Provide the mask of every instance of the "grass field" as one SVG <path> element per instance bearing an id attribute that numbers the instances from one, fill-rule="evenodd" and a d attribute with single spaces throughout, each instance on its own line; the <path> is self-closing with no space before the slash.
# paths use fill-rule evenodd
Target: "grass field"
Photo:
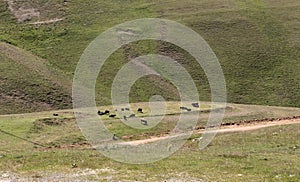
<path id="1" fill-rule="evenodd" d="M 286 125 L 266 128 L 254 131 L 219 134 L 208 147 L 200 151 L 197 143 L 191 140 L 202 135 L 195 133 L 182 148 L 170 157 L 158 162 L 142 165 L 132 165 L 119 163 L 105 157 L 91 148 L 81 133 L 76 123 L 72 110 L 57 111 L 15 115 L 0 116 L 0 129 L 24 139 L 17 138 L 1 132 L 0 149 L 0 171 L 12 171 L 11 175 L 26 177 L 37 180 L 42 180 L 48 178 L 56 179 L 60 176 L 66 179 L 117 180 L 159 181 L 166 180 L 170 181 L 177 180 L 242 181 L 272 180 L 295 181 L 300 179 L 299 173 L 300 163 L 298 158 L 300 150 L 299 135 L 300 124 Z M 102 118 L 107 127 L 113 132 L 117 133 L 119 137 L 126 136 L 132 136 L 126 140 L 144 139 L 153 136 L 167 135 L 167 130 L 171 129 L 175 124 L 174 118 L 180 113 L 177 102 L 170 102 L 165 118 L 157 127 L 147 130 L 138 130 L 132 131 L 115 119 Z M 250 120 L 254 118 L 264 118 L 292 116 L 300 115 L 300 110 L 295 108 L 271 107 L 262 106 L 229 104 L 225 117 L 224 122 L 228 122 L 244 120 Z M 201 112 L 198 126 L 205 126 L 208 113 Z M 132 109 L 143 106 L 147 115 L 148 111 L 146 102 L 132 105 Z M 205 110 L 210 107 L 208 103 L 203 103 L 201 110 Z M 110 108 L 110 106 L 98 108 L 102 110 Z M 52 113 L 58 113 L 59 117 L 54 117 Z M 196 110 L 188 114 L 198 114 Z M 139 117 L 150 117 L 144 114 Z"/>

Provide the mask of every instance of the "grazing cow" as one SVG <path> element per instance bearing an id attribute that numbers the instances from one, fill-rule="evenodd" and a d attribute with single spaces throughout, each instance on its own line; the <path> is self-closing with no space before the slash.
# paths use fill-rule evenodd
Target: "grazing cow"
<path id="1" fill-rule="evenodd" d="M 202 140 L 204 138 L 202 137 L 198 138 L 194 138 L 192 141 L 192 142 L 196 142 Z"/>
<path id="2" fill-rule="evenodd" d="M 191 109 L 186 107 L 180 107 L 181 110 L 191 111 Z"/>
<path id="3" fill-rule="evenodd" d="M 114 140 L 118 140 L 118 137 L 114 134 L 112 138 Z"/>
<path id="4" fill-rule="evenodd" d="M 142 108 L 138 108 L 138 112 L 141 113 L 143 113 L 143 109 Z"/>
<path id="5" fill-rule="evenodd" d="M 135 114 L 132 114 L 128 117 L 130 118 L 135 117 Z"/>
<path id="6" fill-rule="evenodd" d="M 106 111 L 103 113 L 108 114 L 111 112 L 109 110 L 104 110 Z"/>
<path id="7" fill-rule="evenodd" d="M 113 118 L 117 116 L 114 114 L 109 115 L 110 118 Z"/>
<path id="8" fill-rule="evenodd" d="M 121 111 L 124 111 L 126 109 L 122 108 L 121 107 Z"/>
<path id="9" fill-rule="evenodd" d="M 199 108 L 199 106 L 200 108 L 199 103 L 192 103 L 192 106 L 196 108 Z"/>
<path id="10" fill-rule="evenodd" d="M 105 115 L 105 113 L 100 111 L 96 112 L 99 114 L 97 115 L 103 116 L 101 115 Z"/>
<path id="11" fill-rule="evenodd" d="M 125 108 L 125 110 L 130 111 L 130 108 Z"/>
<path id="12" fill-rule="evenodd" d="M 148 125 L 147 119 L 146 121 L 143 117 L 141 120 L 141 124 L 146 125 Z"/>
<path id="13" fill-rule="evenodd" d="M 56 117 L 60 115 L 56 113 L 54 113 L 54 114 L 52 115 Z"/>
<path id="14" fill-rule="evenodd" d="M 127 117 L 125 116 L 123 116 L 123 118 L 126 122 L 127 121 Z"/>
<path id="15" fill-rule="evenodd" d="M 187 108 L 185 107 L 180 107 L 181 110 L 187 110 Z"/>

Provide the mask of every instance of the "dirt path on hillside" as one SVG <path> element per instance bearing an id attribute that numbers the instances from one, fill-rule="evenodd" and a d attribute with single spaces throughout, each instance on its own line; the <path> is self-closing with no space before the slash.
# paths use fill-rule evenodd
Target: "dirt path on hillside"
<path id="1" fill-rule="evenodd" d="M 206 131 L 209 132 L 225 133 L 234 132 L 240 132 L 251 131 L 260 129 L 268 127 L 285 125 L 296 124 L 300 124 L 300 119 L 298 118 L 294 119 L 290 119 L 275 121 L 256 122 L 248 124 L 238 125 L 227 126 L 223 126 L 218 129 L 214 130 L 213 129 Z M 153 137 L 149 139 L 139 140 L 127 142 L 118 143 L 120 144 L 123 145 L 140 145 L 158 141 L 161 140 L 173 138 L 183 136 L 186 134 L 179 134 L 177 135 L 169 136 L 157 137 Z M 203 129 L 195 131 L 196 134 L 201 134 L 205 132 L 205 131 L 206 130 Z"/>
<path id="2" fill-rule="evenodd" d="M 48 20 L 43 21 L 39 21 L 30 23 L 27 24 L 36 25 L 46 24 L 58 22 L 64 20 L 64 18 L 57 18 Z"/>

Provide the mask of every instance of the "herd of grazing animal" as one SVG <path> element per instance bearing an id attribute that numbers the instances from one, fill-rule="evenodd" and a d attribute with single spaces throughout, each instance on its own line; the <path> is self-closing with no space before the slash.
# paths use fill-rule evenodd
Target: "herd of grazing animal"
<path id="1" fill-rule="evenodd" d="M 184 106 L 180 107 L 181 110 L 185 110 L 190 112 L 191 110 L 192 112 L 192 109 L 187 107 L 182 107 Z M 200 108 L 199 103 L 192 103 L 191 105 L 195 108 Z"/>
<path id="2" fill-rule="evenodd" d="M 98 115 L 101 116 L 105 115 L 109 115 L 110 118 L 112 118 L 116 117 L 116 114 L 110 114 L 110 111 L 108 110 L 103 111 L 105 112 L 98 111 Z M 131 114 L 128 116 L 123 116 L 123 118 L 126 122 L 127 120 L 128 119 L 136 116 L 135 114 Z M 180 109 L 182 110 L 189 111 L 189 112 L 193 110 L 190 108 L 181 106 Z M 192 103 L 191 105 L 195 108 L 200 108 L 199 103 Z M 123 112 L 126 111 L 130 111 L 130 108 L 121 108 L 122 113 Z M 137 111 L 139 113 L 143 113 L 143 109 L 142 108 L 138 108 Z M 145 121 L 141 121 L 141 123 L 145 125 L 146 122 Z M 59 116 L 57 115 L 55 114 L 55 116 Z M 114 110 L 117 111 L 117 110 L 118 109 Z"/>
<path id="3" fill-rule="evenodd" d="M 103 111 L 105 112 L 99 111 L 96 113 L 100 116 L 107 115 L 109 115 L 110 118 L 114 118 L 118 115 L 114 114 L 110 114 L 110 111 L 108 110 Z M 135 114 L 130 114 L 129 116 L 125 116 L 124 114 L 123 118 L 126 122 L 128 118 L 132 118 L 136 116 Z M 128 108 L 121 108 L 121 111 L 130 111 L 130 109 Z M 143 113 L 142 110 L 142 108 L 140 108 L 136 111 L 139 113 Z M 114 110 L 117 111 L 117 110 L 118 109 Z"/>
<path id="4" fill-rule="evenodd" d="M 107 115 L 109 115 L 110 118 L 114 118 L 118 115 L 114 114 L 111 114 L 109 110 L 105 110 L 104 112 L 99 111 L 96 113 L 100 116 Z M 126 121 L 130 118 L 136 117 L 136 115 L 135 114 L 131 114 L 128 116 L 124 115 L 123 117 L 124 121 Z M 146 126 L 148 125 L 148 121 L 144 118 L 141 118 L 140 120 L 141 124 Z M 192 109 L 187 107 L 182 107 L 184 106 L 180 107 L 180 110 L 184 110 L 189 112 L 193 110 Z M 199 103 L 192 103 L 191 105 L 195 108 L 200 108 Z M 129 111 L 131 110 L 128 108 L 121 108 L 121 110 L 122 112 Z M 143 109 L 142 108 L 138 108 L 137 111 L 139 113 L 143 113 Z M 118 137 L 114 134 L 112 138 L 114 140 L 118 140 Z M 117 111 L 117 110 L 118 109 L 114 110 Z"/>

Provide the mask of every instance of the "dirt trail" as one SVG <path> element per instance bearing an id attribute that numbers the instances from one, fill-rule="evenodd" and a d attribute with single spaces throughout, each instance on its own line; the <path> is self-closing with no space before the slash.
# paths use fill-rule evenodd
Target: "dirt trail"
<path id="1" fill-rule="evenodd" d="M 223 126 L 218 129 L 215 130 L 213 129 L 208 130 L 207 132 L 227 133 L 232 132 L 240 132 L 251 131 L 260 129 L 268 127 L 284 125 L 295 124 L 300 124 L 300 119 L 298 118 L 294 119 L 290 119 L 275 121 L 256 122 L 248 124 L 238 125 L 227 126 Z M 136 141 L 124 142 L 118 144 L 125 145 L 138 145 L 145 144 L 161 140 L 168 139 L 176 137 L 182 136 L 185 134 L 178 134 L 178 135 L 159 137 L 153 137 L 149 139 L 139 140 Z M 202 129 L 197 131 L 194 133 L 201 134 L 205 132 L 205 131 L 206 130 Z"/>
<path id="2" fill-rule="evenodd" d="M 64 18 L 56 18 L 54 19 L 42 21 L 40 21 L 29 23 L 27 24 L 36 25 L 46 24 L 58 22 L 64 20 Z"/>
<path id="3" fill-rule="evenodd" d="M 219 133 L 237 132 L 249 131 L 256 130 L 268 127 L 284 125 L 296 124 L 300 124 L 300 119 L 290 119 L 286 120 L 282 120 L 274 122 L 273 121 L 269 121 L 256 123 L 241 125 L 237 125 L 221 127 L 221 129 L 215 130 L 216 131 L 210 130 L 213 132 L 217 131 Z M 203 133 L 203 131 L 198 132 L 201 133 Z"/>

